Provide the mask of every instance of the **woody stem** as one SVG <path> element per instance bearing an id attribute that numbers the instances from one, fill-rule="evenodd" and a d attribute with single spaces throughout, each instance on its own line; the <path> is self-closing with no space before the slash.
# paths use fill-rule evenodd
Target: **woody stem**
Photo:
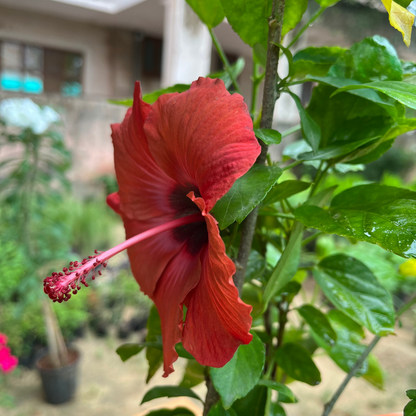
<path id="1" fill-rule="evenodd" d="M 278 94 L 276 90 L 277 78 L 277 71 L 279 59 L 279 47 L 275 44 L 280 44 L 285 4 L 285 0 L 273 0 L 272 12 L 269 18 L 269 27 L 267 57 L 264 87 L 260 128 L 272 128 L 273 116 L 275 103 L 278 98 Z M 240 246 L 236 262 L 236 272 L 234 276 L 234 282 L 241 295 L 241 293 L 254 234 L 258 215 L 258 206 L 247 216 L 242 225 L 242 230 Z M 268 147 L 264 142 L 259 141 L 262 148 L 256 164 L 265 164 L 267 156 Z"/>

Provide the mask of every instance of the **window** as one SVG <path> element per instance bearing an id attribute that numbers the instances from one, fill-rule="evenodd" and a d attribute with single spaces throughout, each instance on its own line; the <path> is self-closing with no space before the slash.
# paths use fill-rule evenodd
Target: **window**
<path id="1" fill-rule="evenodd" d="M 82 92 L 82 73 L 83 59 L 82 54 L 23 44 L 18 42 L 8 41 L 0 41 L 0 89 L 8 91 L 20 91 L 28 93 L 39 94 L 43 92 L 50 93 L 59 93 L 65 96 L 79 96 Z"/>

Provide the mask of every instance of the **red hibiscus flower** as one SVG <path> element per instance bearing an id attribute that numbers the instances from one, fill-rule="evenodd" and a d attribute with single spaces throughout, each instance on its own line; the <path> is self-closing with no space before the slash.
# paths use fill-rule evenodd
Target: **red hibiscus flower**
<path id="1" fill-rule="evenodd" d="M 216 203 L 231 187 L 235 180 L 247 172 L 261 151 L 253 132 L 252 122 L 242 97 L 237 94 L 230 95 L 221 80 L 199 78 L 187 92 L 162 95 L 152 107 L 141 100 L 140 83 L 136 84 L 133 108 L 129 109 L 123 122 L 112 126 L 116 170 L 119 192 L 109 196 L 107 202 L 122 218 L 125 226 L 127 241 L 113 249 L 72 264 L 61 273 L 55 273 L 45 280 L 45 292 L 53 299 L 59 301 L 66 300 L 80 288 L 79 282 L 87 285 L 86 278 L 91 271 L 106 263 L 111 256 L 127 248 L 133 274 L 142 289 L 155 303 L 161 319 L 165 377 L 173 371 L 173 363 L 178 357 L 174 347 L 179 341 L 203 365 L 221 367 L 231 359 L 239 345 L 251 342 L 251 308 L 240 300 L 232 279 L 235 269 L 233 262 L 227 257 L 215 218 L 209 213 Z M 186 319 L 183 323 L 183 304 L 187 307 Z"/>

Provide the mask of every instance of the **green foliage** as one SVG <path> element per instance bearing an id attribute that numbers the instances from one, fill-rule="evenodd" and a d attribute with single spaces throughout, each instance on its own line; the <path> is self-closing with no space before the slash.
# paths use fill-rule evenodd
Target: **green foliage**
<path id="1" fill-rule="evenodd" d="M 288 398 L 289 402 L 294 403 L 296 402 L 296 399 L 293 393 L 286 385 L 270 380 L 259 380 L 258 385 L 265 386 L 272 390 L 276 391 L 280 394 L 278 396 L 283 395 Z"/>
<path id="2" fill-rule="evenodd" d="M 411 401 L 405 406 L 404 411 L 404 416 L 415 416 L 416 414 L 416 390 L 408 390 L 407 389 L 406 394 Z"/>
<path id="3" fill-rule="evenodd" d="M 171 409 L 160 409 L 152 411 L 146 414 L 146 416 L 195 416 L 195 414 L 188 409 L 187 408 L 177 407 L 179 408 Z"/>
<path id="4" fill-rule="evenodd" d="M 268 167 L 260 165 L 254 165 L 246 174 L 237 180 L 229 191 L 216 204 L 212 212 L 219 224 L 220 229 L 224 229 L 235 221 L 241 223 L 252 210 L 262 201 L 281 175 L 282 171 L 280 167 L 276 166 L 272 166 Z"/>
<path id="5" fill-rule="evenodd" d="M 268 19 L 271 13 L 272 1 L 270 0 L 256 0 L 244 2 L 237 0 L 220 0 L 225 13 L 225 16 L 233 29 L 240 37 L 243 41 L 253 47 L 256 43 L 260 43 L 263 47 L 267 47 L 268 29 Z"/>
<path id="6" fill-rule="evenodd" d="M 263 141 L 266 145 L 278 144 L 281 142 L 282 136 L 278 131 L 271 129 L 254 129 L 254 132 L 257 138 Z"/>
<path id="7" fill-rule="evenodd" d="M 291 377 L 296 380 L 298 380 L 313 386 L 317 385 L 321 382 L 321 378 L 319 370 L 316 366 L 306 348 L 296 343 L 287 342 L 278 349 L 276 353 L 276 359 L 280 367 Z"/>
<path id="8" fill-rule="evenodd" d="M 253 339 L 250 344 L 240 346 L 232 359 L 222 368 L 211 368 L 211 375 L 214 386 L 220 395 L 223 404 L 225 409 L 229 409 L 236 400 L 246 396 L 249 391 L 255 386 L 260 378 L 265 362 L 265 351 L 263 343 L 257 335 L 253 333 Z"/>
<path id="9" fill-rule="evenodd" d="M 301 206 L 295 212 L 295 217 L 306 226 L 318 229 L 322 231 L 376 244 L 400 256 L 407 258 L 416 256 L 415 227 L 415 205 L 416 193 L 408 190 L 376 184 L 372 184 L 353 187 L 336 196 L 332 201 L 330 208 L 326 210 L 313 206 Z"/>
<path id="10" fill-rule="evenodd" d="M 212 28 L 216 26 L 222 22 L 224 18 L 224 12 L 222 8 L 220 0 L 212 0 L 208 2 L 201 0 L 186 0 L 189 5 L 194 11 L 198 16 L 203 23 L 207 25 L 207 27 Z"/>
<path id="11" fill-rule="evenodd" d="M 285 5 L 285 9 L 283 21 L 282 34 L 283 38 L 287 33 L 295 28 L 301 20 L 307 8 L 308 4 L 308 0 L 286 0 Z"/>
<path id="12" fill-rule="evenodd" d="M 317 282 L 324 292 L 327 298 L 341 311 L 362 325 L 366 327 L 375 334 L 382 336 L 390 334 L 394 331 L 394 323 L 395 319 L 393 305 L 391 297 L 386 290 L 382 287 L 373 274 L 363 263 L 351 257 L 346 256 L 342 254 L 337 254 L 325 258 L 319 263 L 314 271 L 314 276 Z"/>
<path id="13" fill-rule="evenodd" d="M 145 394 L 142 400 L 141 404 L 145 403 L 158 398 L 165 397 L 182 397 L 184 396 L 193 398 L 202 401 L 199 396 L 196 395 L 191 389 L 179 386 L 155 386 Z"/>

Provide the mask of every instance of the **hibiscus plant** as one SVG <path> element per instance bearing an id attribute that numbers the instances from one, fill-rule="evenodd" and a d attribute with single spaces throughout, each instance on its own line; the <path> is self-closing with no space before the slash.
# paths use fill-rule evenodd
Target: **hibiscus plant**
<path id="1" fill-rule="evenodd" d="M 412 83 L 416 65 L 401 61 L 387 39 L 377 36 L 365 39 L 348 49 L 337 47 L 309 47 L 292 54 L 292 49 L 305 31 L 329 7 L 335 6 L 338 0 L 316 0 L 319 7 L 309 19 L 303 18 L 309 0 L 256 0 L 241 2 L 234 0 L 186 0 L 208 29 L 224 66 L 223 72 L 143 96 L 139 81 L 135 86 L 134 99 L 119 102 L 130 107 L 123 122 L 112 126 L 115 167 L 119 190 L 109 195 L 107 203 L 123 219 L 127 240 L 109 251 L 95 253 L 44 279 L 44 291 L 52 300 L 63 303 L 102 273 L 111 257 L 127 249 L 133 274 L 143 292 L 154 301 L 148 321 L 146 342 L 120 346 L 117 351 L 123 361 L 145 350 L 149 365 L 148 382 L 162 365 L 164 378 L 173 372 L 178 356 L 188 360 L 181 384 L 153 388 L 144 395 L 143 403 L 161 397 L 187 396 L 204 401 L 204 415 L 254 416 L 283 415 L 285 406 L 297 401 L 289 386 L 294 380 L 314 386 L 321 382 L 321 374 L 315 363 L 316 352 L 327 354 L 348 376 L 322 411 L 327 416 L 351 377 L 359 376 L 382 389 L 383 372 L 372 350 L 381 338 L 392 334 L 401 314 L 415 304 L 415 296 L 398 302 L 382 283 L 380 268 L 371 267 L 370 256 L 388 254 L 396 267 L 415 270 L 416 246 L 416 191 L 369 182 L 341 190 L 325 184 L 329 173 L 353 171 L 383 156 L 399 136 L 416 130 L 416 87 Z M 239 92 L 238 77 L 243 61 L 230 65 L 212 29 L 225 18 L 242 40 L 253 48 L 252 101 L 248 108 Z M 282 94 L 289 94 L 299 111 L 300 125 L 282 132 L 272 124 L 275 104 Z M 408 45 L 414 17 L 407 9 L 411 0 L 383 1 L 393 26 L 401 32 Z M 321 256 L 312 253 L 316 240 L 327 235 L 336 235 L 336 241 L 358 243 L 362 255 L 352 256 L 346 249 Z M 307 83 L 314 85 L 310 102 L 305 106 L 291 87 Z M 267 152 L 270 145 L 284 146 L 283 159 L 274 161 Z M 208 388 L 205 400 L 198 397 L 190 388 L 205 381 Z M 188 409 L 162 410 L 148 415 L 192 415 Z M 302 167 L 312 165 L 312 179 L 298 180 Z M 288 69 L 286 75 L 277 70 L 280 59 L 287 59 Z M 257 102 L 260 85 L 264 87 L 261 107 Z M 315 287 L 313 294 L 304 287 L 312 279 Z M 289 135 L 298 135 L 294 144 L 285 143 Z"/>

